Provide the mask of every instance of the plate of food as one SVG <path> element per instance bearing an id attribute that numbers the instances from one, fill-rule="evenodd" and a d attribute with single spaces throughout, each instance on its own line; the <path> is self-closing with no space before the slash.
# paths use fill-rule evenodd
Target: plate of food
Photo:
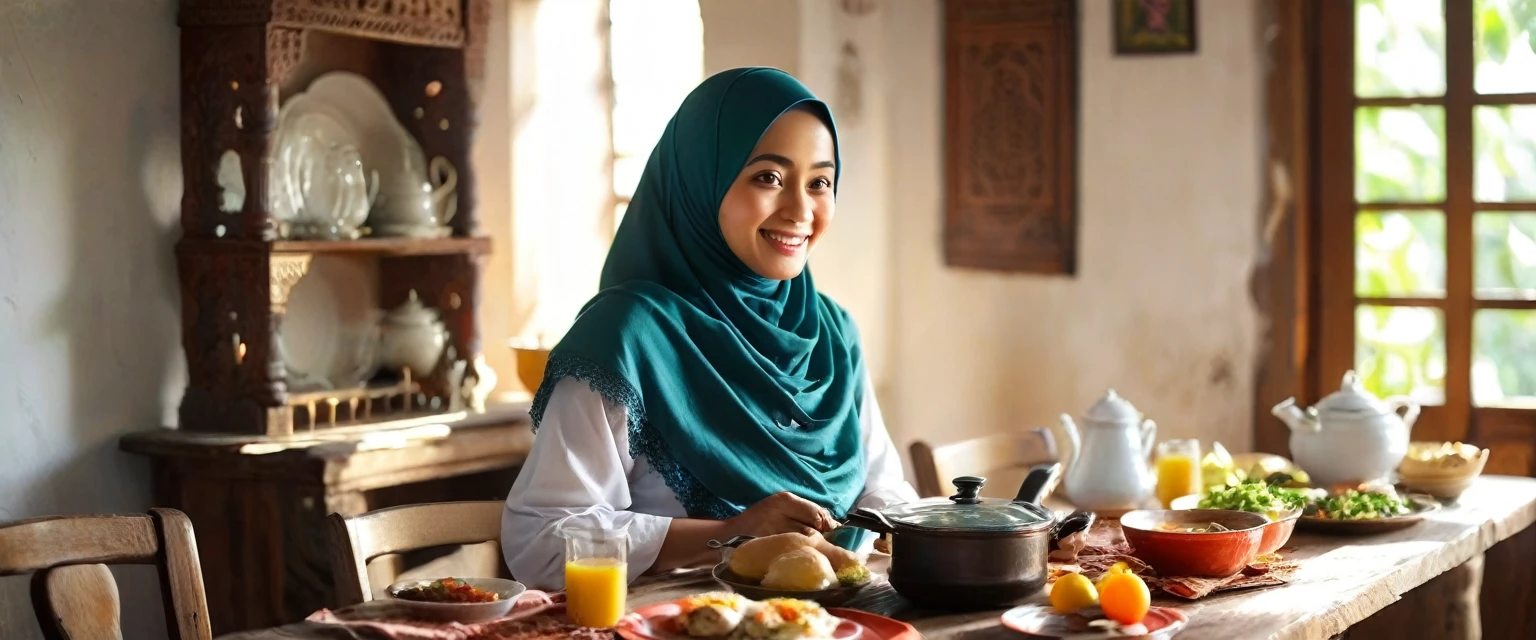
<path id="1" fill-rule="evenodd" d="M 1146 637 L 1160 640 L 1173 637 L 1187 625 L 1188 617 L 1178 610 L 1164 607 L 1151 607 L 1137 624 L 1125 625 L 1108 618 L 1099 607 L 1089 607 L 1070 613 L 1061 613 L 1050 605 L 1032 604 L 1014 608 L 1003 614 L 1001 620 L 1003 626 L 1030 637 L 1087 639 L 1131 637 Z"/>
<path id="2" fill-rule="evenodd" d="M 414 619 L 433 621 L 471 623 L 495 619 L 507 615 L 527 588 L 522 584 L 511 580 L 492 578 L 450 578 L 409 580 L 396 583 L 387 588 L 386 594 Z"/>
<path id="3" fill-rule="evenodd" d="M 689 640 L 711 638 L 752 638 L 778 640 L 857 640 L 864 635 L 864 628 L 856 622 L 836 617 L 815 602 L 801 599 L 781 598 L 756 601 L 736 593 L 718 592 L 692 596 L 681 600 L 642 607 L 624 616 L 614 629 L 624 640 Z"/>
<path id="4" fill-rule="evenodd" d="M 1352 488 L 1314 500 L 1308 504 L 1297 525 L 1301 528 L 1312 532 L 1363 535 L 1393 531 L 1415 525 L 1422 520 L 1424 515 L 1439 508 L 1439 503 L 1429 496 L 1413 495 L 1400 496 L 1390 485 L 1373 488 Z"/>
<path id="5" fill-rule="evenodd" d="M 836 606 L 847 601 L 872 582 L 874 577 L 857 554 L 834 545 L 821 536 L 787 533 L 759 538 L 739 536 L 723 543 L 712 541 L 711 547 L 726 549 L 726 559 L 713 569 L 713 577 L 722 587 L 751 599 L 792 598 L 810 600 L 824 606 Z"/>

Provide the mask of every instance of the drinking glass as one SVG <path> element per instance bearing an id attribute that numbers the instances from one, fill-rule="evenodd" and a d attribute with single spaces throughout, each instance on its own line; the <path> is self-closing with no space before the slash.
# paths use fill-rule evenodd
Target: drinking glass
<path id="1" fill-rule="evenodd" d="M 612 628 L 625 613 L 628 580 L 627 571 L 628 538 L 626 529 L 610 527 L 587 519 L 567 518 L 558 528 L 565 541 L 565 567 L 566 607 L 568 615 L 576 625 L 594 628 Z"/>
<path id="2" fill-rule="evenodd" d="M 1179 497 L 1199 493 L 1202 489 L 1202 477 L 1200 465 L 1200 445 L 1198 439 L 1173 439 L 1158 444 L 1156 466 L 1157 474 L 1157 496 L 1165 508 L 1172 508 L 1172 502 Z"/>

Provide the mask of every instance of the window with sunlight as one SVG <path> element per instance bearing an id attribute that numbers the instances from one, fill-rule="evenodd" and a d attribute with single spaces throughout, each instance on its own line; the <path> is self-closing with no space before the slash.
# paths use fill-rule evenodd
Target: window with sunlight
<path id="1" fill-rule="evenodd" d="M 675 110 L 686 96 L 703 78 L 703 35 L 698 0 L 610 0 L 610 46 L 613 105 L 611 120 L 613 148 L 613 223 L 616 230 L 639 181 L 646 162 Z"/>

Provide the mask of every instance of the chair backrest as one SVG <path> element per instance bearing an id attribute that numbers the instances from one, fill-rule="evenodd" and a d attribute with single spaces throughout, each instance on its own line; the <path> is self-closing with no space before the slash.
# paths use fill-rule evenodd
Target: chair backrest
<path id="1" fill-rule="evenodd" d="M 121 637 L 117 587 L 105 564 L 146 564 L 158 567 L 168 631 L 177 640 L 209 640 L 212 636 L 195 538 L 190 520 L 180 510 L 156 508 L 145 515 L 48 516 L 0 524 L 0 576 L 32 574 L 32 601 L 44 637 L 54 640 Z"/>
<path id="2" fill-rule="evenodd" d="M 382 509 L 349 518 L 334 512 L 328 516 L 333 572 L 339 607 L 372 600 L 372 591 L 368 571 L 368 562 L 380 556 L 439 546 L 476 544 L 499 540 L 502 514 L 506 504 L 502 501 L 468 501 L 407 505 Z"/>
<path id="3" fill-rule="evenodd" d="M 924 497 L 952 496 L 956 490 L 950 481 L 955 477 L 969 475 L 986 477 L 987 481 L 982 494 L 991 497 L 1013 498 L 1032 465 L 1057 460 L 1057 451 L 1052 433 L 1043 428 L 992 435 L 934 447 L 923 441 L 913 442 L 910 451 L 919 493 Z"/>

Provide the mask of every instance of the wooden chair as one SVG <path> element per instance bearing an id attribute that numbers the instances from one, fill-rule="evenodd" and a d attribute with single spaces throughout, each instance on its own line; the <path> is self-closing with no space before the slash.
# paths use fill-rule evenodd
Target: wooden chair
<path id="1" fill-rule="evenodd" d="M 992 435 L 935 447 L 920 439 L 909 447 L 919 492 L 924 498 L 954 495 L 955 489 L 949 480 L 957 476 L 973 475 L 988 478 L 982 494 L 991 497 L 1013 498 L 1032 465 L 1058 460 L 1057 448 L 1051 432 L 1043 427 L 1029 430 Z"/>
<path id="2" fill-rule="evenodd" d="M 381 509 L 350 518 L 334 513 L 328 516 L 333 571 L 339 607 L 372 600 L 373 592 L 369 574 L 369 562 L 381 556 L 440 546 L 473 544 L 499 541 L 502 514 L 506 504 L 502 501 L 468 501 L 408 505 Z"/>
<path id="3" fill-rule="evenodd" d="M 212 636 L 195 538 L 190 520 L 179 510 L 158 508 L 145 515 L 48 516 L 0 524 L 0 577 L 32 573 L 32 602 L 44 637 L 50 640 L 121 639 L 119 591 L 106 564 L 150 564 L 158 567 L 169 636 L 179 640 L 209 640 Z"/>

